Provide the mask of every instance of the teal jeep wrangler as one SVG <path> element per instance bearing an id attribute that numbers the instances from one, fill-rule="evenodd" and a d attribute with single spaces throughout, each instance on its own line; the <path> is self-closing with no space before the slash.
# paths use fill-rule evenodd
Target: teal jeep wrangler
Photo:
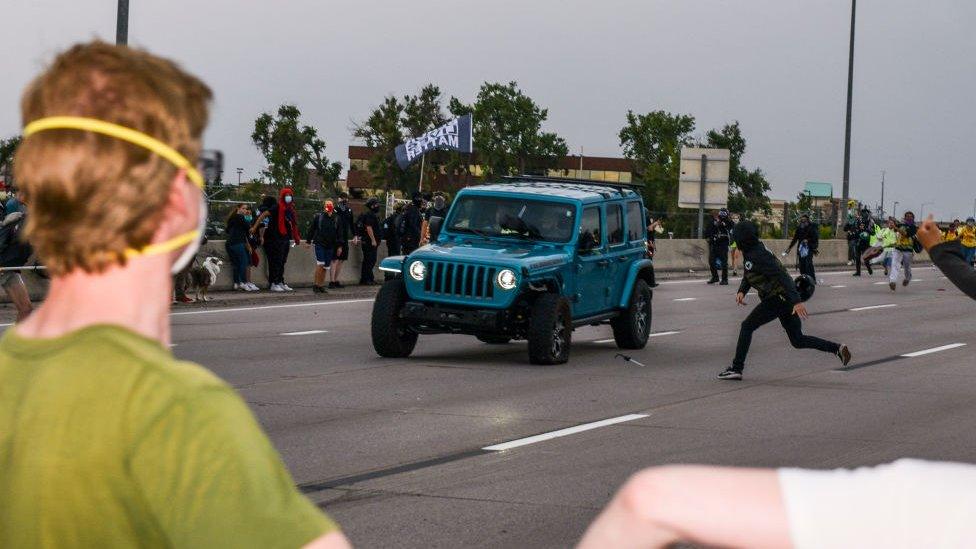
<path id="1" fill-rule="evenodd" d="M 530 362 L 537 364 L 558 364 L 568 361 L 574 327 L 610 323 L 618 348 L 637 349 L 645 347 L 651 328 L 652 302 L 650 262 L 646 257 L 646 216 L 640 195 L 625 186 L 606 183 L 536 177 L 506 178 L 503 182 L 470 187 L 459 192 L 445 219 L 431 218 L 432 243 L 406 256 L 388 257 L 381 262 L 380 269 L 394 275 L 381 287 L 374 304 L 370 330 L 375 351 L 382 357 L 409 357 L 421 334 L 469 334 L 488 344 L 503 344 L 515 339 L 527 339 Z"/>

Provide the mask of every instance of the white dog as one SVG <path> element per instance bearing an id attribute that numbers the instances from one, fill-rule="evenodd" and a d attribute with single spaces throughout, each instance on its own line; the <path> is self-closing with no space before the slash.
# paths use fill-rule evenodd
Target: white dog
<path id="1" fill-rule="evenodd" d="M 190 271 L 190 287 L 195 293 L 196 301 L 201 301 L 201 295 L 203 301 L 206 302 L 211 300 L 208 295 L 208 291 L 211 286 L 215 284 L 223 262 L 218 257 L 209 256 L 203 262 L 201 266 L 194 266 Z"/>

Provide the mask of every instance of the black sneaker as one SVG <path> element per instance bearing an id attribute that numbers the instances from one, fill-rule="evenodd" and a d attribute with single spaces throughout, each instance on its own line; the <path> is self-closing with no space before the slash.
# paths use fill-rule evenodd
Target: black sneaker
<path id="1" fill-rule="evenodd" d="M 328 287 L 329 288 L 331 289 L 338 288 L 337 283 L 335 282 L 329 282 Z"/>
<path id="2" fill-rule="evenodd" d="M 729 380 L 742 380 L 743 376 L 741 371 L 737 370 L 730 366 L 730 367 L 725 370 L 717 375 L 718 379 Z"/>
<path id="3" fill-rule="evenodd" d="M 737 277 L 738 276 L 738 272 L 737 271 L 733 269 L 732 274 L 733 277 Z"/>
<path id="4" fill-rule="evenodd" d="M 869 276 L 873 276 L 873 270 L 871 266 L 869 264 L 867 267 L 867 272 Z"/>
<path id="5" fill-rule="evenodd" d="M 836 354 L 841 361 L 844 366 L 847 366 L 851 360 L 852 356 L 851 352 L 846 344 L 842 344 Z"/>
<path id="6" fill-rule="evenodd" d="M 852 276 L 856 277 L 860 277 L 861 275 L 861 273 L 859 272 L 855 272 Z"/>
<path id="7" fill-rule="evenodd" d="M 724 286 L 729 284 L 728 280 L 723 280 L 718 284 Z"/>
<path id="8" fill-rule="evenodd" d="M 896 290 L 896 286 L 895 282 L 890 282 L 889 285 L 889 287 L 891 291 L 895 291 Z"/>
<path id="9" fill-rule="evenodd" d="M 715 278 L 707 281 L 707 284 L 714 284 L 719 282 L 719 279 Z"/>

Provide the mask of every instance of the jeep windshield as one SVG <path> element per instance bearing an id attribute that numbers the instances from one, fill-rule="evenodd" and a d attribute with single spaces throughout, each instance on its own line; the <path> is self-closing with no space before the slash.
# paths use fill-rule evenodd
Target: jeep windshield
<path id="1" fill-rule="evenodd" d="M 484 237 L 505 237 L 562 243 L 571 241 L 576 209 L 573 204 L 536 200 L 532 200 L 504 197 L 467 195 L 458 199 L 454 205 L 449 221 L 448 230 L 453 232 L 474 234 Z"/>

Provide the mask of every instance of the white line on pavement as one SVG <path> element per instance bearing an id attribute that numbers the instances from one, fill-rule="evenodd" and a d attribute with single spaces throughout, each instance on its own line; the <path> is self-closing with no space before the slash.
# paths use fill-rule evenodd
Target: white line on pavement
<path id="1" fill-rule="evenodd" d="M 630 414 L 622 416 L 616 417 L 585 424 L 515 440 L 482 448 L 482 450 L 489 451 L 503 451 L 531 444 L 578 433 L 602 427 L 643 418 L 648 417 L 648 414 Z"/>
<path id="2" fill-rule="evenodd" d="M 877 285 L 882 285 L 889 284 L 889 281 L 879 281 L 872 284 Z"/>
<path id="3" fill-rule="evenodd" d="M 949 344 L 938 347 L 928 349 L 900 355 L 901 357 L 910 358 L 916 357 L 924 355 L 952 349 L 968 345 L 965 343 L 952 343 L 954 344 Z"/>
<path id="4" fill-rule="evenodd" d="M 848 286 L 844 285 L 833 285 L 835 286 L 831 286 L 829 287 L 836 289 L 845 288 Z"/>
<path id="5" fill-rule="evenodd" d="M 854 312 L 860 311 L 885 308 L 897 307 L 897 304 L 883 304 L 881 305 L 876 305 L 860 307 L 852 308 L 848 310 Z"/>
<path id="6" fill-rule="evenodd" d="M 673 300 L 677 302 L 688 301 L 693 301 L 698 299 L 694 297 L 686 297 L 684 298 L 676 298 Z"/>
<path id="7" fill-rule="evenodd" d="M 263 306 L 214 309 L 208 309 L 192 311 L 171 312 L 171 316 L 210 314 L 230 312 L 261 310 L 284 308 L 291 308 L 344 304 L 373 302 L 373 299 L 353 299 L 351 300 L 342 300 L 328 301 L 308 302 Z"/>
<path id="8" fill-rule="evenodd" d="M 648 337 L 657 337 L 676 334 L 681 333 L 680 331 L 665 331 L 663 332 L 650 333 Z M 598 343 L 598 344 L 615 342 L 615 339 L 611 338 L 607 339 L 596 340 L 591 343 Z"/>
<path id="9" fill-rule="evenodd" d="M 327 333 L 329 332 L 326 330 L 308 330 L 310 331 L 287 332 L 278 334 L 284 336 L 292 336 L 309 335 Z"/>

